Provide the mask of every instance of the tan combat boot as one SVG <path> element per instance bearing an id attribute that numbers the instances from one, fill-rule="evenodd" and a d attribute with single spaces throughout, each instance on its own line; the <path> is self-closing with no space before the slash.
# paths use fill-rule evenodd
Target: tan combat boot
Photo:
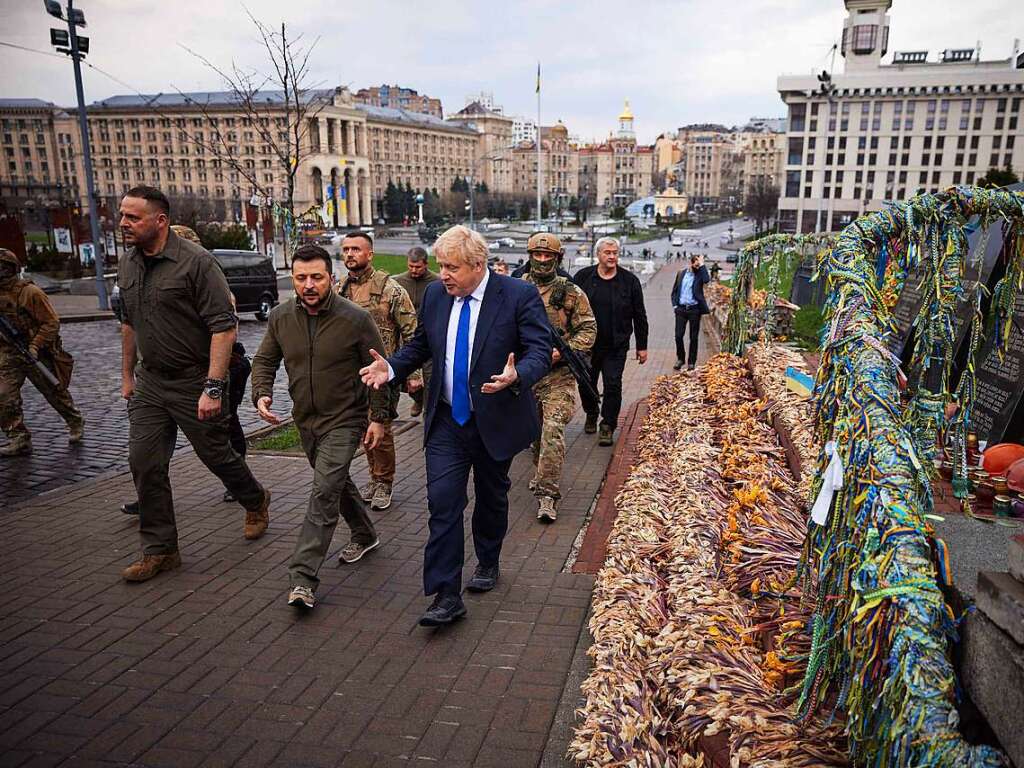
<path id="1" fill-rule="evenodd" d="M 171 570 L 181 566 L 181 559 L 178 550 L 170 553 L 158 555 L 145 555 L 138 561 L 127 567 L 122 573 L 124 580 L 131 582 L 141 582 L 149 580 L 163 571 Z"/>
<path id="2" fill-rule="evenodd" d="M 271 497 L 271 493 L 269 489 L 265 489 L 263 502 L 258 510 L 246 512 L 244 531 L 244 537 L 249 540 L 258 539 L 264 534 L 268 527 L 269 523 L 269 506 Z"/>
<path id="3" fill-rule="evenodd" d="M 11 438 L 9 442 L 6 446 L 0 447 L 0 457 L 9 458 L 31 454 L 32 450 L 31 437 L 25 433 Z"/>
<path id="4" fill-rule="evenodd" d="M 74 445 L 80 443 L 84 437 L 84 418 L 68 424 L 69 432 L 68 441 L 69 445 Z"/>
<path id="5" fill-rule="evenodd" d="M 551 523 L 557 519 L 557 515 L 555 505 L 555 499 L 549 496 L 541 496 L 539 499 L 539 506 L 537 515 L 537 519 L 542 522 Z"/>

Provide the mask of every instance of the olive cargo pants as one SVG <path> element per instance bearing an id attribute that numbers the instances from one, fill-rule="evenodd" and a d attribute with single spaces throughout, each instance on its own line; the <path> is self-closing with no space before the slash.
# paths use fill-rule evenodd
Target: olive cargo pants
<path id="1" fill-rule="evenodd" d="M 221 412 L 214 419 L 199 421 L 196 408 L 205 383 L 205 372 L 172 380 L 138 366 L 135 393 L 128 403 L 129 423 L 129 463 L 137 490 L 140 508 L 140 533 L 144 554 L 164 554 L 178 550 L 178 538 L 169 473 L 169 463 L 173 454 L 175 430 L 180 428 L 201 460 L 247 510 L 258 510 L 263 500 L 265 490 L 256 480 L 245 462 L 231 447 L 227 395 L 226 390 Z"/>
<path id="2" fill-rule="evenodd" d="M 315 590 L 319 583 L 318 572 L 327 554 L 340 514 L 349 526 L 352 542 L 367 545 L 377 540 L 377 534 L 368 514 L 366 506 L 349 472 L 351 462 L 364 434 L 364 430 L 356 427 L 338 427 L 319 437 L 300 428 L 299 433 L 303 448 L 314 471 L 312 486 L 305 517 L 289 566 L 291 586 L 305 586 Z"/>

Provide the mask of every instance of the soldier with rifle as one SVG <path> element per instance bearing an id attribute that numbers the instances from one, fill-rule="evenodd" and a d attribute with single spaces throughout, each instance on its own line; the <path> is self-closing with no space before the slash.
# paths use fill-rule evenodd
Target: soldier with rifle
<path id="1" fill-rule="evenodd" d="M 558 238 L 550 233 L 536 233 L 528 240 L 529 271 L 524 279 L 536 286 L 541 296 L 552 331 L 552 369 L 533 388 L 542 423 L 541 438 L 532 446 L 536 473 L 529 486 L 538 500 L 537 520 L 550 523 L 557 518 L 557 503 L 560 498 L 560 481 L 565 452 L 564 430 L 575 412 L 577 379 L 590 383 L 585 360 L 597 336 L 597 322 L 586 294 L 567 278 L 558 275 L 557 270 L 564 251 Z"/>
<path id="2" fill-rule="evenodd" d="M 74 361 L 63 349 L 59 334 L 60 321 L 45 293 L 32 283 L 19 277 L 21 266 L 17 256 L 9 250 L 0 248 L 0 426 L 9 439 L 8 445 L 0 447 L 0 457 L 8 458 L 32 453 L 31 437 L 23 419 L 21 388 L 27 378 L 37 388 L 51 406 L 63 417 L 69 428 L 69 444 L 81 443 L 84 430 L 84 420 L 68 389 Z"/>

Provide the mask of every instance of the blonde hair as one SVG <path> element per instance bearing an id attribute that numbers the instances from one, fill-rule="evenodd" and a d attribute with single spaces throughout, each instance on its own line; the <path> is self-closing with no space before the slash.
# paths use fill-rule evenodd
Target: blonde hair
<path id="1" fill-rule="evenodd" d="M 439 260 L 448 257 L 462 262 L 471 267 L 476 267 L 485 264 L 489 253 L 486 241 L 480 234 L 462 225 L 455 225 L 447 230 L 438 237 L 433 246 L 434 256 Z"/>

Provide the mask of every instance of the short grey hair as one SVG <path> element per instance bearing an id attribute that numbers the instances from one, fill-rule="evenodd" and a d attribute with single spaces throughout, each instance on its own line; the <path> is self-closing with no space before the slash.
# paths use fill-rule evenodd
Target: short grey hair
<path id="1" fill-rule="evenodd" d="M 469 229 L 462 225 L 455 225 L 447 230 L 438 237 L 433 246 L 434 255 L 438 260 L 449 257 L 466 264 L 472 268 L 486 264 L 489 252 L 486 240 L 477 232 Z"/>
<path id="2" fill-rule="evenodd" d="M 621 251 L 621 245 L 619 240 L 610 236 L 604 236 L 597 240 L 594 246 L 594 256 L 596 257 L 602 247 L 609 244 L 614 245 L 617 249 Z"/>

